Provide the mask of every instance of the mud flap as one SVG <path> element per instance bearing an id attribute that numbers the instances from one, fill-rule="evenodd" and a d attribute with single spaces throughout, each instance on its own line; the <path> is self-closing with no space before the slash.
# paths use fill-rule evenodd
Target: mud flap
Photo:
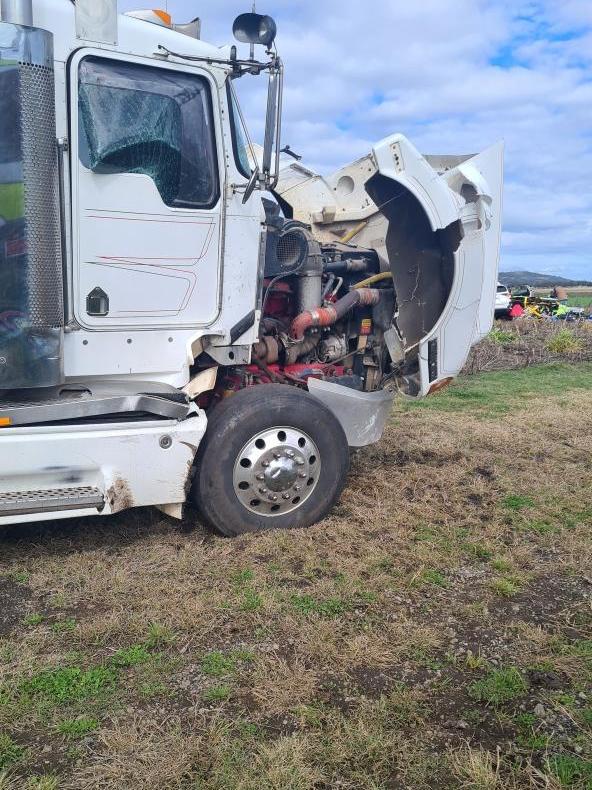
<path id="1" fill-rule="evenodd" d="M 343 427 L 349 447 L 360 447 L 372 444 L 380 440 L 384 431 L 393 403 L 394 393 L 384 390 L 372 392 L 362 392 L 337 384 L 310 377 L 308 381 L 308 389 L 311 394 L 326 405 L 339 421 Z"/>

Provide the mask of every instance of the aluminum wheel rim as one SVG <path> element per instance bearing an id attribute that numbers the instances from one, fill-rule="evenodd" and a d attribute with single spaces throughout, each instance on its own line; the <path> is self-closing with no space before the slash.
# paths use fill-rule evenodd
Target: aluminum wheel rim
<path id="1" fill-rule="evenodd" d="M 273 427 L 255 434 L 243 447 L 236 460 L 233 472 L 233 483 L 235 494 L 243 506 L 252 513 L 270 518 L 292 512 L 301 507 L 313 493 L 318 483 L 321 467 L 321 459 L 317 445 L 306 432 L 290 427 Z"/>

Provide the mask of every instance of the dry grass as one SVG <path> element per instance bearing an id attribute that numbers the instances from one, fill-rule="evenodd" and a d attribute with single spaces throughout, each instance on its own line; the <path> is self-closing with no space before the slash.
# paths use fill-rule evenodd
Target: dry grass
<path id="1" fill-rule="evenodd" d="M 183 532 L 153 510 L 131 512 L 114 518 L 14 528 L 4 533 L 0 588 L 0 729 L 20 751 L 0 752 L 0 788 L 25 787 L 27 781 L 53 782 L 55 788 L 254 790 L 476 788 L 590 787 L 591 639 L 592 413 L 589 408 L 592 367 L 588 365 L 473 377 L 421 406 L 399 407 L 381 444 L 355 454 L 348 488 L 332 516 L 310 530 L 250 536 L 231 541 L 211 535 L 192 516 Z M 96 720 L 98 729 L 68 739 L 63 721 Z M 525 680 L 505 689 L 506 682 L 513 667 Z M 80 676 L 42 670 L 80 668 Z"/>
<path id="2" fill-rule="evenodd" d="M 160 788 L 164 790 L 178 787 L 185 778 L 190 776 L 206 746 L 205 737 L 201 734 L 184 734 L 179 721 L 164 720 L 160 721 L 145 717 L 135 718 L 123 720 L 115 720 L 98 735 L 96 744 L 92 747 L 92 762 L 80 770 L 76 783 L 81 788 L 102 788 L 110 790 L 126 787 Z"/>
<path id="3" fill-rule="evenodd" d="M 465 790 L 497 790 L 500 786 L 499 768 L 495 758 L 491 753 L 480 748 L 472 748 L 468 746 L 454 753 L 451 759 L 451 766 L 455 776 L 459 781 L 459 787 Z"/>
<path id="4" fill-rule="evenodd" d="M 511 321 L 496 321 L 494 329 L 486 339 L 473 349 L 465 368 L 467 374 L 493 370 L 505 370 L 567 360 L 571 362 L 592 361 L 592 320 L 571 322 L 542 320 L 524 318 Z"/>

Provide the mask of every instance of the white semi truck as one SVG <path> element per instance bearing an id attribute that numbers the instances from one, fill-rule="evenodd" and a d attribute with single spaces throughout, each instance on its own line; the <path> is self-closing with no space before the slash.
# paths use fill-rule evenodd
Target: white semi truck
<path id="1" fill-rule="evenodd" d="M 395 133 L 376 144 L 368 155 L 325 179 L 280 152 L 283 67 L 275 46 L 276 25 L 271 17 L 250 13 L 235 20 L 234 37 L 249 48 L 215 47 L 200 40 L 200 20 L 178 25 L 162 10 L 118 15 L 116 0 L 2 0 L 0 31 L 0 524 L 114 513 L 127 508 L 150 505 L 180 519 L 186 501 L 197 503 L 205 519 L 223 534 L 310 525 L 329 512 L 342 491 L 348 469 L 349 449 L 379 440 L 394 397 L 422 398 L 446 385 L 461 370 L 471 346 L 490 330 L 496 289 L 501 217 L 502 146 L 472 156 L 422 156 L 404 136 Z M 264 146 L 252 145 L 235 90 L 236 81 L 264 74 L 269 80 Z"/>

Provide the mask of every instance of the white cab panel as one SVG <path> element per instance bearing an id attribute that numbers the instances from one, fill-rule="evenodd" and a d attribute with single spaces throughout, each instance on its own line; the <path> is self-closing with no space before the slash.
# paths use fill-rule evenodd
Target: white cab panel
<path id="1" fill-rule="evenodd" d="M 95 510 L 94 514 L 106 515 L 134 506 L 179 504 L 185 502 L 188 477 L 197 448 L 206 430 L 206 415 L 200 412 L 183 422 L 169 421 L 73 426 L 55 426 L 23 428 L 8 428 L 0 430 L 0 495 L 19 492 L 67 489 L 71 486 L 96 488 L 104 495 L 105 503 L 101 510 Z M 75 510 L 65 510 L 60 512 L 0 517 L 0 524 L 92 514 Z"/>

